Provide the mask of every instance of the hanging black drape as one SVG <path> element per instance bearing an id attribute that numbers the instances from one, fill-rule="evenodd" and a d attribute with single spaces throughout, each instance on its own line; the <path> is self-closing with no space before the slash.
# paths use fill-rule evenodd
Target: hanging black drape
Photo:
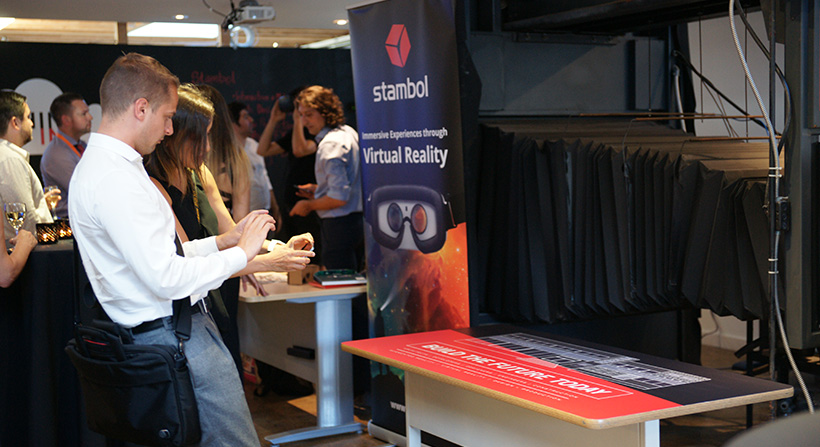
<path id="1" fill-rule="evenodd" d="M 470 249 L 476 271 L 471 271 L 471 281 L 479 281 L 479 309 L 507 322 L 550 323 L 696 307 L 744 319 L 759 318 L 766 307 L 767 222 L 764 207 L 768 152 L 767 144 L 695 138 L 680 131 L 647 122 L 576 118 L 564 119 L 502 121 L 482 124 L 476 174 L 467 189 L 476 192 L 476 245 Z"/>

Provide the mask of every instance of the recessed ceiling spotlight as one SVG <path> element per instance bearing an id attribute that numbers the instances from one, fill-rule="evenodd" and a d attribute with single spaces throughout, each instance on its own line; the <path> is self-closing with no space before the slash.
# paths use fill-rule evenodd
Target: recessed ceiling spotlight
<path id="1" fill-rule="evenodd" d="M 337 19 L 333 21 L 333 23 L 339 26 L 343 26 L 347 25 L 348 21 L 349 20 L 343 19 Z"/>
<path id="2" fill-rule="evenodd" d="M 279 47 L 279 43 L 277 42 L 273 42 L 272 46 L 273 48 L 277 48 Z"/>
<path id="3" fill-rule="evenodd" d="M 184 20 L 189 18 L 189 16 L 187 15 L 182 14 L 178 14 L 174 16 L 176 20 Z"/>

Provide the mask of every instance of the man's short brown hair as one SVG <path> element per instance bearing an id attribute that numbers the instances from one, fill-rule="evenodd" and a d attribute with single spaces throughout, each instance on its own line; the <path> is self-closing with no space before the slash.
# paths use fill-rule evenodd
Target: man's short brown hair
<path id="1" fill-rule="evenodd" d="M 76 100 L 85 101 L 85 99 L 80 94 L 71 92 L 65 92 L 54 99 L 51 104 L 50 111 L 51 116 L 59 128 L 62 124 L 62 116 L 73 114 L 73 107 L 72 102 Z"/>
<path id="2" fill-rule="evenodd" d="M 317 85 L 313 85 L 301 91 L 296 100 L 301 105 L 307 107 L 316 109 L 319 114 L 324 118 L 327 127 L 335 127 L 345 123 L 345 119 L 342 104 L 338 96 L 330 89 Z"/>
<path id="3" fill-rule="evenodd" d="M 8 131 L 9 124 L 12 118 L 15 117 L 22 121 L 24 119 L 26 99 L 24 95 L 11 90 L 2 90 L 0 93 L 0 136 L 5 136 Z"/>
<path id="4" fill-rule="evenodd" d="M 145 98 L 148 102 L 152 110 L 170 100 L 171 93 L 176 91 L 180 84 L 179 79 L 155 59 L 151 57 L 136 53 L 128 53 L 118 58 L 107 71 L 101 83 L 100 92 L 101 106 L 103 115 L 115 117 L 121 115 L 138 99 Z"/>

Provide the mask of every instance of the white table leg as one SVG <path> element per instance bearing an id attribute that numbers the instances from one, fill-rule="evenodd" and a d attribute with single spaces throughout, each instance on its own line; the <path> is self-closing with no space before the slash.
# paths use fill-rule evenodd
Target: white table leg
<path id="1" fill-rule="evenodd" d="M 318 374 L 315 384 L 317 396 L 317 426 L 284 432 L 264 437 L 273 445 L 346 433 L 359 432 L 363 431 L 363 426 L 354 420 L 353 405 L 352 356 L 342 351 L 340 343 L 352 339 L 351 318 L 351 301 L 347 299 L 319 301 L 315 303 L 316 338 L 317 346 L 316 358 Z"/>
<path id="2" fill-rule="evenodd" d="M 408 405 L 405 406 L 406 432 L 407 447 L 421 447 L 421 430 L 415 426 L 410 422 L 413 420 L 411 413 L 415 408 Z M 414 382 L 418 376 L 406 372 L 405 377 L 405 394 L 407 395 L 410 388 L 415 385 Z"/>
<path id="3" fill-rule="evenodd" d="M 316 384 L 317 388 L 317 411 L 318 425 L 322 427 L 338 425 L 353 421 L 353 395 L 352 358 L 351 354 L 341 351 L 341 342 L 352 340 L 351 321 L 352 317 L 351 304 L 350 300 L 315 302 L 317 346 L 318 379 Z"/>
<path id="4" fill-rule="evenodd" d="M 659 420 L 654 420 L 641 423 L 642 427 L 641 431 L 643 436 L 642 447 L 660 447 L 660 429 Z"/>

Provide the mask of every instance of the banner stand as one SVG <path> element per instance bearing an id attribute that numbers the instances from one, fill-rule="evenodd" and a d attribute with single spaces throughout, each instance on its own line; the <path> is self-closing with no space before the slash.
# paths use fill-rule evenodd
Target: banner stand
<path id="1" fill-rule="evenodd" d="M 462 109 L 455 2 L 451 0 L 385 0 L 349 7 L 348 12 L 359 140 L 364 206 L 370 336 L 375 337 L 470 327 L 470 314 L 466 205 L 463 156 Z M 371 414 L 378 427 L 404 439 L 404 371 L 371 362 Z"/>

